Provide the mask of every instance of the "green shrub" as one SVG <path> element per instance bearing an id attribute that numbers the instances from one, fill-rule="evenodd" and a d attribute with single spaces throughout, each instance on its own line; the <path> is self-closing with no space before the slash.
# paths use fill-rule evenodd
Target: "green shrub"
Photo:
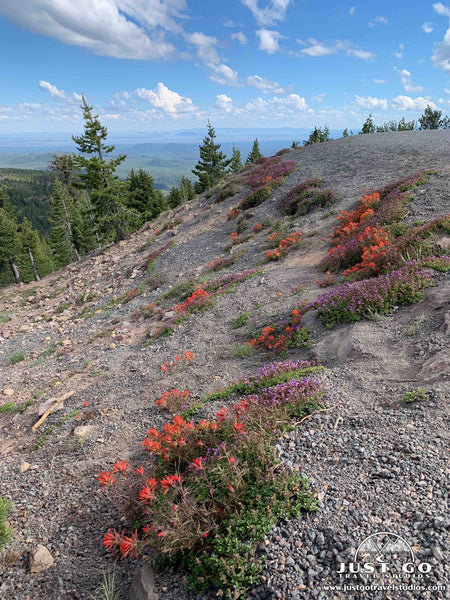
<path id="1" fill-rule="evenodd" d="M 235 320 L 232 327 L 233 329 L 237 329 L 245 325 L 247 322 L 249 318 L 249 313 L 245 312 L 235 319 Z"/>
<path id="2" fill-rule="evenodd" d="M 7 361 L 9 365 L 13 365 L 17 363 L 25 360 L 25 356 L 23 351 L 16 351 L 9 357 L 8 361 Z"/>
<path id="3" fill-rule="evenodd" d="M 239 206 L 241 209 L 246 210 L 258 206 L 264 202 L 270 196 L 272 189 L 268 186 L 264 186 L 251 193 L 240 202 Z"/>
<path id="4" fill-rule="evenodd" d="M 412 403 L 418 401 L 427 401 L 429 398 L 429 394 L 427 390 L 419 388 L 410 391 L 405 393 L 402 399 L 403 403 Z"/>
<path id="5" fill-rule="evenodd" d="M 0 497 L 0 552 L 7 544 L 11 539 L 13 535 L 13 531 L 11 527 L 5 522 L 11 510 L 11 504 L 9 500 L 5 498 Z"/>

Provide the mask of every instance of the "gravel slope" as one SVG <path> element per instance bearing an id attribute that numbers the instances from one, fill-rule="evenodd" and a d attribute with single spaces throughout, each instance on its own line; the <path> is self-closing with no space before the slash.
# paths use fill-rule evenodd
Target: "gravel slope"
<path id="1" fill-rule="evenodd" d="M 103 570 L 115 562 L 102 549 L 102 535 L 110 526 L 121 527 L 117 514 L 98 487 L 95 476 L 120 458 L 137 462 L 143 458 L 139 446 L 149 427 L 160 427 L 168 418 L 153 403 L 168 388 L 188 389 L 197 399 L 268 362 L 262 354 L 238 359 L 229 348 L 248 339 L 249 332 L 290 312 L 295 305 L 320 293 L 313 281 L 321 275 L 317 265 L 328 249 L 320 239 L 327 236 L 337 217 L 318 210 L 289 225 L 305 231 L 304 243 L 281 263 L 264 264 L 263 273 L 239 285 L 233 293 L 220 296 L 215 307 L 184 322 L 171 336 L 144 347 L 150 324 L 132 319 L 137 309 L 152 302 L 180 282 L 210 274 L 207 262 L 224 253 L 235 224 L 225 217 L 244 195 L 246 190 L 218 205 L 203 197 L 175 211 L 182 221 L 173 232 L 167 230 L 148 248 L 163 219 L 135 234 L 131 239 L 69 267 L 37 284 L 0 290 L 0 315 L 7 313 L 12 319 L 0 325 L 0 390 L 12 389 L 13 397 L 0 396 L 0 401 L 24 402 L 33 397 L 57 397 L 69 391 L 77 392 L 35 433 L 30 428 L 38 420 L 32 405 L 22 414 L 0 413 L 0 495 L 9 497 L 14 504 L 10 520 L 16 536 L 0 557 L 0 598 L 6 600 L 88 600 L 101 582 Z M 268 560 L 261 585 L 250 592 L 256 599 L 412 598 L 449 598 L 448 489 L 448 367 L 449 277 L 441 275 L 422 303 L 397 310 L 391 317 L 338 327 L 332 333 L 313 321 L 313 355 L 327 366 L 326 385 L 330 397 L 329 410 L 312 416 L 277 446 L 282 458 L 304 473 L 317 493 L 321 512 L 277 526 L 260 548 Z M 361 135 L 291 151 L 282 158 L 298 161 L 298 168 L 272 196 L 248 216 L 250 226 L 267 218 L 281 218 L 275 204 L 292 186 L 312 175 L 322 175 L 325 186 L 335 188 L 339 201 L 336 211 L 354 206 L 366 188 L 376 188 L 424 169 L 440 171 L 413 192 L 407 221 L 427 220 L 449 212 L 450 182 L 450 134 L 449 130 Z M 350 563 L 355 549 L 368 535 L 388 530 L 400 535 L 433 570 L 422 580 L 427 587 L 447 585 L 447 589 L 341 591 L 324 588 L 342 583 L 335 571 L 339 562 Z M 150 251 L 171 241 L 176 243 L 156 260 L 155 271 L 167 278 L 158 290 L 144 292 L 129 302 L 117 302 L 123 295 L 146 281 L 142 266 Z M 167 571 L 155 577 L 160 600 L 192 600 L 198 596 L 185 591 L 181 575 Z M 245 245 L 247 252 L 227 273 L 259 266 L 266 250 L 267 235 L 262 232 Z M 29 573 L 26 556 L 39 543 L 48 547 L 56 564 L 38 576 Z M 185 350 L 195 351 L 196 359 L 190 368 L 162 378 L 160 366 Z M 137 564 L 121 561 L 116 565 L 120 597 L 125 599 Z M 405 391 L 422 386 L 430 392 L 429 402 L 408 406 L 400 401 Z M 73 428 L 82 424 L 93 426 L 84 443 L 75 442 Z M 245 311 L 251 313 L 247 328 L 232 330 L 233 320 Z M 24 350 L 26 360 L 10 367 L 4 363 L 16 350 Z M 43 431 L 56 425 L 39 450 L 32 450 Z M 305 352 L 297 349 L 289 358 L 306 358 Z M 293 297 L 290 292 L 301 285 L 303 289 Z M 386 577 L 375 582 L 390 585 Z M 80 420 L 69 416 L 79 410 Z"/>

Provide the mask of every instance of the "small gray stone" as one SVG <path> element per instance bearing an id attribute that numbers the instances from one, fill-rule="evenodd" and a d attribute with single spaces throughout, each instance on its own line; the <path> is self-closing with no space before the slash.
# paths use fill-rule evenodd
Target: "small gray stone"
<path id="1" fill-rule="evenodd" d="M 154 574 L 152 568 L 148 565 L 144 565 L 136 574 L 132 583 L 129 594 L 129 600 L 158 600 L 159 596 L 154 590 Z"/>

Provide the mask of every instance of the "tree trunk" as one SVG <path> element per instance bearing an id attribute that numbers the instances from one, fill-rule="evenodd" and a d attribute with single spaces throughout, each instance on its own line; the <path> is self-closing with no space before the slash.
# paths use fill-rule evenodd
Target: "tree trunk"
<path id="1" fill-rule="evenodd" d="M 20 284 L 21 283 L 20 274 L 19 270 L 17 266 L 12 258 L 10 258 L 10 265 L 14 276 L 16 281 L 16 283 Z"/>
<path id="2" fill-rule="evenodd" d="M 37 271 L 35 264 L 33 255 L 30 247 L 28 247 L 28 253 L 33 270 L 34 274 L 35 281 L 40 281 L 40 277 Z"/>

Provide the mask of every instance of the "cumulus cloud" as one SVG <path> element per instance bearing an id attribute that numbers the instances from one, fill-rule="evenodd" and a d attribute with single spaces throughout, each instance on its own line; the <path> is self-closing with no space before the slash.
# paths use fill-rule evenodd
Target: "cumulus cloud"
<path id="1" fill-rule="evenodd" d="M 373 81 L 374 83 L 379 84 L 384 84 L 388 82 L 386 80 L 374 78 Z"/>
<path id="2" fill-rule="evenodd" d="M 233 33 L 230 37 L 231 40 L 236 41 L 242 45 L 244 45 L 248 43 L 248 40 L 246 35 L 242 32 L 235 32 L 237 33 Z"/>
<path id="3" fill-rule="evenodd" d="M 275 96 L 273 98 L 266 100 L 260 97 L 257 98 L 249 102 L 245 105 L 245 109 L 249 114 L 253 116 L 257 114 L 259 118 L 282 118 L 288 116 L 297 116 L 308 111 L 308 106 L 305 99 L 296 94 L 290 94 L 283 98 Z"/>
<path id="4" fill-rule="evenodd" d="M 444 70 L 445 72 L 450 73 L 450 27 L 446 32 L 443 41 L 438 46 L 432 56 L 432 60 L 435 66 Z M 444 6 L 441 2 L 433 4 L 434 9 L 440 16 L 445 16 L 450 18 L 450 7 Z"/>
<path id="5" fill-rule="evenodd" d="M 428 34 L 433 32 L 433 28 L 432 23 L 429 22 L 425 22 L 422 24 L 422 28 L 424 32 Z"/>
<path id="6" fill-rule="evenodd" d="M 387 99 L 380 98 L 374 97 L 361 97 L 355 94 L 355 101 L 357 105 L 363 108 L 371 109 L 375 109 L 388 110 L 388 103 Z"/>
<path id="7" fill-rule="evenodd" d="M 423 90 L 423 86 L 413 86 L 411 82 L 411 74 L 408 70 L 404 69 L 399 69 L 394 66 L 394 70 L 399 74 L 400 78 L 401 84 L 406 92 L 411 93 L 415 93 Z"/>
<path id="8" fill-rule="evenodd" d="M 221 64 L 207 63 L 206 66 L 211 70 L 209 77 L 210 80 L 224 85 L 228 85 L 236 87 L 242 87 L 243 84 L 238 75 L 238 73 L 225 64 Z"/>
<path id="9" fill-rule="evenodd" d="M 185 39 L 191 44 L 197 46 L 197 52 L 198 56 L 202 61 L 210 63 L 219 63 L 220 61 L 216 48 L 218 42 L 215 37 L 208 36 L 200 32 L 194 32 L 196 33 L 186 34 Z"/>
<path id="10" fill-rule="evenodd" d="M 22 0 L 18 3 L 7 0 L 0 0 L 0 14 L 23 28 L 58 40 L 69 45 L 84 47 L 96 54 L 125 59 L 162 59 L 175 57 L 176 48 L 164 39 L 164 31 L 178 32 L 182 29 L 175 19 L 183 16 L 183 11 L 186 7 L 185 0 L 141 0 L 137 1 L 127 0 L 63 0 Z"/>
<path id="11" fill-rule="evenodd" d="M 233 105 L 232 100 L 231 98 L 224 94 L 219 94 L 216 98 L 215 106 L 217 109 L 226 113 L 231 113 L 233 110 Z"/>
<path id="12" fill-rule="evenodd" d="M 350 42 L 346 41 L 338 40 L 333 44 L 327 44 L 319 41 L 313 38 L 309 38 L 304 41 L 298 39 L 297 42 L 305 47 L 297 54 L 301 56 L 319 57 L 331 55 L 343 51 L 349 56 L 351 56 L 365 60 L 369 60 L 375 57 L 374 53 L 351 47 Z"/>
<path id="13" fill-rule="evenodd" d="M 356 12 L 356 8 L 355 6 L 351 6 L 349 10 L 349 14 L 353 16 L 353 14 L 354 16 Z"/>
<path id="14" fill-rule="evenodd" d="M 182 114 L 195 112 L 196 108 L 190 98 L 184 97 L 173 91 L 167 88 L 161 81 L 154 90 L 142 88 L 137 89 L 135 93 L 138 98 L 146 101 L 154 107 L 161 110 L 171 116 L 176 117 Z"/>
<path id="15" fill-rule="evenodd" d="M 292 91 L 293 87 L 291 86 L 282 87 L 278 82 L 271 81 L 267 79 L 261 77 L 256 75 L 246 77 L 246 83 L 250 86 L 254 87 L 260 90 L 265 94 L 271 93 L 276 94 L 284 94 Z"/>
<path id="16" fill-rule="evenodd" d="M 373 20 L 369 22 L 369 27 L 373 27 L 379 24 L 387 25 L 388 24 L 388 20 L 383 16 L 378 16 L 373 19 Z"/>
<path id="17" fill-rule="evenodd" d="M 52 84 L 44 80 L 40 80 L 39 85 L 40 89 L 48 93 L 54 99 L 62 100 L 62 101 L 70 103 L 79 103 L 83 100 L 81 94 L 74 93 L 69 97 L 64 90 L 61 90 Z"/>
<path id="18" fill-rule="evenodd" d="M 322 102 L 326 95 L 325 93 L 322 93 L 315 95 L 311 97 L 311 100 L 315 102 Z"/>
<path id="19" fill-rule="evenodd" d="M 278 41 L 279 39 L 284 37 L 278 31 L 262 29 L 255 32 L 259 38 L 259 44 L 258 48 L 261 50 L 266 51 L 270 54 L 274 54 L 274 53 L 279 51 L 280 49 Z"/>
<path id="20" fill-rule="evenodd" d="M 258 4 L 258 0 L 242 0 L 243 4 L 251 11 L 259 26 L 263 27 L 272 25 L 280 21 L 284 20 L 286 12 L 291 0 L 271 0 L 265 8 L 260 8 Z"/>
<path id="21" fill-rule="evenodd" d="M 394 51 L 394 56 L 399 59 L 402 59 L 403 57 L 404 44 L 399 44 L 398 49 L 395 53 Z"/>
<path id="22" fill-rule="evenodd" d="M 397 110 L 405 111 L 408 110 L 423 110 L 429 105 L 432 109 L 436 109 L 436 105 L 428 99 L 422 97 L 412 98 L 408 96 L 400 95 L 392 99 L 391 107 Z"/>

